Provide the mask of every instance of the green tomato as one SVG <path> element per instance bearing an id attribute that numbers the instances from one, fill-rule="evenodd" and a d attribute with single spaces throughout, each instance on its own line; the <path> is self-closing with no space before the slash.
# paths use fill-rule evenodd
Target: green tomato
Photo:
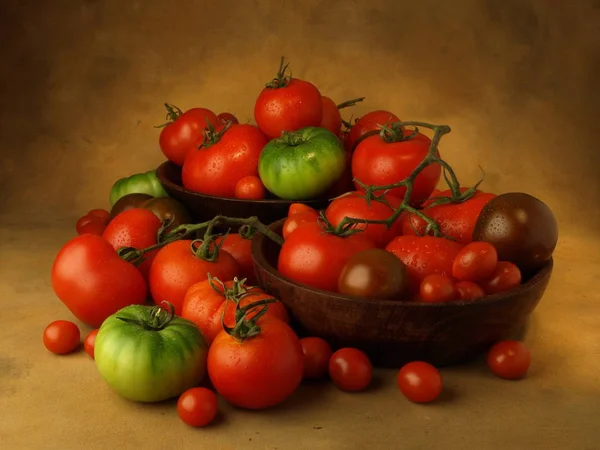
<path id="1" fill-rule="evenodd" d="M 126 399 L 141 402 L 158 402 L 178 396 L 186 390 L 198 385 L 206 375 L 206 365 L 208 345 L 200 329 L 190 321 L 174 316 L 172 306 L 170 311 L 158 306 L 132 305 L 124 308 L 106 319 L 100 328 L 96 337 L 94 352 L 95 362 L 101 376 L 114 391 Z"/>
<path id="2" fill-rule="evenodd" d="M 150 170 L 150 171 L 136 174 L 117 180 L 113 185 L 110 192 L 110 201 L 111 207 L 122 197 L 128 194 L 136 193 L 145 194 L 155 197 L 168 197 L 168 195 L 157 178 L 155 170 Z"/>
<path id="3" fill-rule="evenodd" d="M 325 193 L 341 176 L 345 167 L 345 154 L 343 146 L 337 136 L 325 129 L 317 127 L 307 127 L 294 132 L 286 132 L 279 138 L 270 141 L 263 149 L 259 158 L 258 170 L 260 178 L 267 189 L 276 196 L 288 200 L 306 200 L 315 198 Z"/>

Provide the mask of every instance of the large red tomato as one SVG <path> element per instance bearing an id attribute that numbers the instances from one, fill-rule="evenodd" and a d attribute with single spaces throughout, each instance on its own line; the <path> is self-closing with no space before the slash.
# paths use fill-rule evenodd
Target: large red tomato
<path id="1" fill-rule="evenodd" d="M 415 168 L 428 156 L 430 139 L 420 133 L 416 137 L 395 142 L 388 142 L 378 135 L 368 137 L 359 144 L 355 149 L 352 161 L 352 171 L 353 177 L 366 185 L 375 185 L 379 186 L 397 183 L 403 180 L 412 173 Z M 434 163 L 426 167 L 416 178 L 412 188 L 411 203 L 418 204 L 427 199 L 432 193 L 440 179 L 441 173 L 441 165 Z M 387 191 L 392 195 L 402 199 L 406 191 L 406 187 L 398 187 Z M 412 133 L 409 129 L 404 131 L 405 135 Z M 360 186 L 356 183 L 357 190 L 361 190 Z"/>
<path id="2" fill-rule="evenodd" d="M 338 279 L 346 263 L 354 254 L 366 249 L 375 248 L 375 244 L 360 232 L 346 237 L 341 237 L 324 231 L 318 222 L 311 222 L 299 226 L 287 237 L 280 251 L 278 262 L 278 271 L 284 276 L 292 280 L 316 288 L 336 292 L 338 285 Z"/>
<path id="3" fill-rule="evenodd" d="M 63 246 L 57 255 L 51 271 L 51 284 L 56 295 L 80 321 L 93 328 L 98 328 L 106 318 L 128 305 L 146 303 L 147 291 L 147 286 L 143 277 L 134 265 L 121 259 L 110 244 L 100 236 L 89 234 L 83 234 L 72 239 Z"/>
<path id="4" fill-rule="evenodd" d="M 162 128 L 159 138 L 159 145 L 165 157 L 177 165 L 182 166 L 188 151 L 196 145 L 202 144 L 203 134 L 209 122 L 212 126 L 216 126 L 220 123 L 216 114 L 205 108 L 192 108 L 183 113 L 177 108 L 171 105 L 167 105 L 168 115 L 170 121 Z"/>
<path id="5" fill-rule="evenodd" d="M 367 201 L 364 192 L 354 191 L 332 201 L 326 210 L 325 214 L 328 220 L 332 225 L 337 226 L 346 217 L 371 220 L 385 220 L 392 216 L 395 211 L 385 203 L 375 200 Z M 382 248 L 394 237 L 401 234 L 402 224 L 398 219 L 390 228 L 380 224 L 358 224 L 355 228 L 364 230 L 363 234 L 379 247 Z M 386 195 L 385 199 L 392 207 L 396 208 L 401 205 L 401 200 L 390 195 Z"/>
<path id="6" fill-rule="evenodd" d="M 349 152 L 353 152 L 358 141 L 362 136 L 368 132 L 380 129 L 380 126 L 395 122 L 399 122 L 400 120 L 397 116 L 390 112 L 385 110 L 376 110 L 366 114 L 357 120 L 345 137 L 345 144 L 346 148 Z"/>
<path id="7" fill-rule="evenodd" d="M 258 162 L 260 154 L 267 141 L 265 135 L 255 126 L 248 124 L 232 124 L 220 137 L 216 137 L 217 142 L 208 146 L 192 150 L 186 159 L 182 171 L 182 183 L 186 189 L 203 194 L 234 198 L 235 194 L 235 188 L 238 181 L 243 178 L 250 175 L 258 176 Z"/>

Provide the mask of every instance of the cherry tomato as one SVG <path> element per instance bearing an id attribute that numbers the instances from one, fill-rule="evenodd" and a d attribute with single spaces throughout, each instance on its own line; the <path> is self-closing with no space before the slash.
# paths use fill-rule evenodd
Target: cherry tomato
<path id="1" fill-rule="evenodd" d="M 531 354 L 528 348 L 522 342 L 511 340 L 497 342 L 488 352 L 487 361 L 488 366 L 495 375 L 502 378 L 513 380 L 523 378 L 529 370 L 531 359 Z"/>
<path id="2" fill-rule="evenodd" d="M 110 214 L 107 210 L 103 209 L 91 209 L 87 214 L 88 216 L 93 217 L 98 219 L 105 225 L 107 225 L 110 221 Z"/>
<path id="3" fill-rule="evenodd" d="M 363 352 L 355 348 L 345 347 L 334 352 L 330 359 L 328 368 L 330 376 L 334 383 L 339 389 L 350 392 L 357 392 L 366 389 L 371 382 L 373 369 L 369 357 Z"/>
<path id="4" fill-rule="evenodd" d="M 515 288 L 520 285 L 522 278 L 520 270 L 515 264 L 507 261 L 499 261 L 491 275 L 486 279 L 481 281 L 479 284 L 487 294 L 493 294 L 507 291 Z"/>
<path id="5" fill-rule="evenodd" d="M 308 337 L 300 339 L 300 343 L 302 346 L 304 357 L 304 367 L 303 378 L 309 380 L 322 378 L 326 376 L 328 371 L 329 362 L 332 355 L 332 350 L 329 344 L 324 339 L 316 337 Z"/>
<path id="6" fill-rule="evenodd" d="M 218 114 L 218 118 L 221 124 L 226 124 L 230 121 L 232 124 L 236 124 L 240 123 L 236 116 L 231 113 L 225 112 Z"/>
<path id="7" fill-rule="evenodd" d="M 187 390 L 180 396 L 177 402 L 177 412 L 181 420 L 188 425 L 194 427 L 202 427 L 208 425 L 215 419 L 218 409 L 218 405 L 217 396 L 209 389 L 201 387 L 195 387 Z"/>
<path id="8" fill-rule="evenodd" d="M 94 351 L 96 336 L 98 332 L 98 329 L 94 329 L 87 335 L 84 341 L 84 348 L 86 352 L 90 357 L 94 359 Z"/>
<path id="9" fill-rule="evenodd" d="M 289 208 L 288 213 L 288 217 L 297 213 L 304 212 L 312 212 L 316 215 L 318 215 L 318 212 L 313 208 L 303 203 L 292 203 Z"/>
<path id="10" fill-rule="evenodd" d="M 494 271 L 498 262 L 498 255 L 494 246 L 487 242 L 471 242 L 461 249 L 455 257 L 452 268 L 452 276 L 461 281 L 469 281 L 476 282 L 488 278 Z"/>
<path id="11" fill-rule="evenodd" d="M 453 301 L 456 297 L 456 289 L 452 280 L 447 276 L 440 274 L 430 274 L 423 279 L 420 286 L 420 294 L 422 301 L 430 303 L 443 302 Z"/>
<path id="12" fill-rule="evenodd" d="M 43 342 L 46 348 L 51 352 L 59 355 L 70 353 L 77 349 L 80 344 L 80 331 L 77 325 L 70 321 L 62 320 L 58 320 L 49 324 L 45 329 L 43 335 Z"/>
<path id="13" fill-rule="evenodd" d="M 407 364 L 401 368 L 398 374 L 397 381 L 398 386 L 402 393 L 411 401 L 417 403 L 428 403 L 434 401 L 441 393 L 443 386 L 442 379 L 438 369 L 428 363 L 421 361 L 414 361 Z"/>
<path id="14" fill-rule="evenodd" d="M 317 212 L 313 210 L 312 211 L 306 210 L 308 211 L 301 212 L 288 216 L 284 223 L 282 230 L 282 235 L 284 240 L 288 238 L 290 234 L 300 226 L 304 224 L 313 222 L 317 222 L 318 216 Z"/>
<path id="15" fill-rule="evenodd" d="M 103 234 L 106 227 L 99 219 L 92 217 L 90 221 L 86 222 L 80 226 L 78 231 L 80 235 L 86 234 L 90 234 L 100 236 Z"/>
<path id="16" fill-rule="evenodd" d="M 462 281 L 455 284 L 456 294 L 456 300 L 461 301 L 471 301 L 476 300 L 485 296 L 484 290 L 477 284 L 473 282 L 467 281 Z"/>
<path id="17" fill-rule="evenodd" d="M 234 197 L 240 199 L 257 200 L 264 199 L 266 194 L 265 188 L 262 182 L 259 177 L 253 175 L 249 175 L 242 178 L 236 183 L 234 190 Z"/>

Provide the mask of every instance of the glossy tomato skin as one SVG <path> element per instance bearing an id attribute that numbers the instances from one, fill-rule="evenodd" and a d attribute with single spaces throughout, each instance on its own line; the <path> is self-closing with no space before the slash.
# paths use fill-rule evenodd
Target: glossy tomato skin
<path id="1" fill-rule="evenodd" d="M 417 403 L 428 403 L 433 401 L 438 398 L 443 388 L 443 383 L 439 370 L 430 364 L 422 361 L 414 361 L 403 366 L 398 373 L 397 382 L 402 393 L 411 401 Z"/>
<path id="2" fill-rule="evenodd" d="M 366 389 L 372 381 L 372 374 L 373 370 L 371 362 L 367 355 L 363 352 L 355 348 L 346 347 L 348 348 L 342 348 L 333 353 L 330 359 L 328 368 L 329 374 L 335 385 L 340 389 L 349 392 L 357 392 Z"/>
<path id="3" fill-rule="evenodd" d="M 317 222 L 319 215 L 314 211 L 305 211 L 290 215 L 287 219 L 286 219 L 282 228 L 282 236 L 284 240 L 288 238 L 290 234 L 300 226 L 306 223 Z"/>
<path id="4" fill-rule="evenodd" d="M 261 333 L 240 343 L 223 330 L 218 334 L 210 347 L 208 355 L 208 371 L 210 379 L 217 392 L 227 401 L 236 406 L 248 409 L 264 409 L 281 403 L 296 391 L 302 380 L 304 359 L 302 346 L 297 336 L 287 324 L 277 319 L 268 319 L 260 323 Z"/>
<path id="5" fill-rule="evenodd" d="M 138 249 L 143 249 L 157 244 L 158 232 L 162 224 L 159 218 L 152 212 L 148 210 L 140 208 L 134 208 L 125 211 L 117 215 L 109 224 L 103 232 L 102 237 L 113 246 L 115 250 L 124 247 L 132 247 Z M 137 266 L 145 279 L 147 279 L 151 263 L 159 250 L 154 250 L 144 255 L 144 261 Z"/>
<path id="6" fill-rule="evenodd" d="M 401 120 L 394 114 L 385 110 L 375 110 L 377 111 L 372 111 L 362 116 L 352 127 L 346 136 L 345 142 L 346 148 L 349 152 L 353 152 L 359 139 L 365 134 L 371 131 L 379 130 L 380 126 L 395 122 L 399 122 Z"/>
<path id="7" fill-rule="evenodd" d="M 473 301 L 484 297 L 485 293 L 483 289 L 477 284 L 473 282 L 467 281 L 460 281 L 455 284 L 456 294 L 456 300 L 465 302 L 466 301 Z"/>
<path id="8" fill-rule="evenodd" d="M 219 122 L 224 125 L 230 122 L 233 124 L 237 124 L 240 122 L 239 121 L 235 115 L 231 113 L 225 112 L 218 114 L 218 116 Z"/>
<path id="9" fill-rule="evenodd" d="M 218 142 L 209 146 L 193 150 L 186 159 L 182 171 L 182 183 L 185 188 L 202 194 L 234 198 L 236 185 L 239 180 L 250 175 L 257 176 L 259 157 L 263 148 L 267 143 L 267 137 L 256 127 L 249 124 L 234 124 L 224 132 Z"/>
<path id="10" fill-rule="evenodd" d="M 388 143 L 378 135 L 368 137 L 359 144 L 354 151 L 352 162 L 352 174 L 354 178 L 366 185 L 386 185 L 400 182 L 412 173 L 415 168 L 428 156 L 429 146 L 423 138 L 414 138 L 403 141 Z M 441 174 L 441 165 L 434 163 L 429 165 L 419 173 L 415 180 L 410 200 L 411 204 L 420 204 L 428 198 L 439 181 Z M 406 191 L 405 186 L 389 189 L 388 193 L 402 200 Z M 357 190 L 363 189 L 355 182 Z"/>
<path id="11" fill-rule="evenodd" d="M 266 195 L 266 191 L 264 186 L 262 182 L 259 177 L 253 175 L 249 175 L 240 179 L 236 184 L 234 190 L 234 197 L 239 199 L 256 200 L 264 199 Z"/>
<path id="12" fill-rule="evenodd" d="M 95 342 L 98 331 L 98 329 L 94 329 L 87 335 L 84 341 L 84 349 L 89 356 L 93 359 L 94 359 L 94 352 Z"/>
<path id="13" fill-rule="evenodd" d="M 339 237 L 325 232 L 317 222 L 310 222 L 300 226 L 286 239 L 281 249 L 278 260 L 278 271 L 284 276 L 298 283 L 302 283 L 315 288 L 333 292 L 337 291 L 339 277 L 347 261 L 356 253 L 376 247 L 370 240 L 358 233 L 345 237 Z"/>
<path id="14" fill-rule="evenodd" d="M 429 303 L 436 303 L 452 301 L 456 298 L 457 294 L 455 285 L 452 279 L 445 275 L 434 273 L 426 276 L 422 281 L 420 285 L 420 297 L 421 301 Z"/>
<path id="15" fill-rule="evenodd" d="M 330 131 L 337 136 L 340 134 L 342 126 L 342 120 L 340 111 L 335 103 L 331 98 L 322 95 L 322 106 L 323 112 L 321 122 L 319 127 L 324 128 Z"/>
<path id="16" fill-rule="evenodd" d="M 211 111 L 205 108 L 192 108 L 181 115 L 174 121 L 167 124 L 161 131 L 159 138 L 159 145 L 165 157 L 177 165 L 182 166 L 185 160 L 187 153 L 195 146 L 200 145 L 203 141 L 203 133 L 207 127 L 208 122 L 214 127 L 218 126 L 220 122 L 217 116 Z"/>
<path id="17" fill-rule="evenodd" d="M 194 427 L 202 427 L 211 423 L 215 418 L 218 411 L 218 401 L 216 395 L 209 389 L 201 387 L 195 387 L 187 390 L 180 396 L 177 402 L 177 411 L 181 420 L 188 425 Z"/>
<path id="18" fill-rule="evenodd" d="M 322 97 L 318 89 L 310 82 L 303 80 L 292 78 L 286 86 L 275 88 L 267 87 L 262 90 L 256 101 L 254 109 L 254 116 L 257 125 L 270 140 L 280 137 L 283 131 L 295 131 L 309 126 L 316 127 L 320 125 L 323 115 Z"/>
<path id="19" fill-rule="evenodd" d="M 215 243 L 220 246 L 221 249 L 229 253 L 236 261 L 238 265 L 238 271 L 237 276 L 239 279 L 246 278 L 246 284 L 251 286 L 256 285 L 257 282 L 254 270 L 254 264 L 251 253 L 251 246 L 252 240 L 244 237 L 237 233 L 230 233 L 223 237 L 219 237 L 215 239 Z"/>
<path id="20" fill-rule="evenodd" d="M 186 390 L 199 384 L 203 379 L 206 373 L 207 344 L 200 330 L 192 323 L 179 317 L 174 317 L 161 329 L 156 330 L 136 322 L 149 323 L 150 319 L 151 306 L 133 305 L 122 309 L 107 319 L 100 328 L 96 337 L 94 353 L 96 365 L 101 376 L 114 391 L 126 399 L 141 402 L 158 402 L 177 396 Z M 126 319 L 135 323 L 122 320 Z"/>
<path id="21" fill-rule="evenodd" d="M 334 199 L 329 205 L 325 212 L 326 217 L 332 225 L 337 226 L 346 217 L 361 219 L 376 220 L 385 220 L 389 218 L 394 214 L 394 210 L 384 202 L 373 200 L 367 201 L 364 192 L 358 191 L 353 191 L 341 197 Z M 401 221 L 396 220 L 389 229 L 383 224 L 357 224 L 355 229 L 362 229 L 365 236 L 379 247 L 384 248 L 392 238 L 401 234 L 402 226 Z M 386 195 L 385 199 L 392 207 L 397 208 L 403 201 L 391 195 Z"/>
<path id="22" fill-rule="evenodd" d="M 515 380 L 522 378 L 527 374 L 531 363 L 531 354 L 528 348 L 522 342 L 511 340 L 498 342 L 488 350 L 487 361 L 488 366 L 495 375 L 504 379 Z"/>
<path id="23" fill-rule="evenodd" d="M 324 339 L 317 337 L 306 337 L 299 340 L 302 346 L 304 357 L 304 366 L 303 379 L 310 380 L 322 379 L 327 375 L 330 359 L 333 353 L 331 347 Z"/>
<path id="24" fill-rule="evenodd" d="M 227 252 L 223 250 L 219 251 L 218 258 L 214 261 L 208 261 L 195 255 L 192 250 L 192 240 L 179 240 L 168 244 L 160 249 L 151 266 L 149 274 L 149 284 L 152 297 L 156 305 L 166 300 L 175 307 L 176 314 L 180 316 L 186 291 L 195 283 L 208 279 L 208 272 L 214 277 L 226 280 L 232 279 L 238 275 L 239 267 L 235 259 Z"/>
<path id="25" fill-rule="evenodd" d="M 128 305 L 145 303 L 148 291 L 144 278 L 135 266 L 119 258 L 111 244 L 99 236 L 91 235 L 81 235 L 67 242 L 58 253 L 54 262 L 51 273 L 51 281 L 53 290 L 57 296 L 80 321 L 93 328 L 98 328 L 107 317 Z"/>
<path id="26" fill-rule="evenodd" d="M 304 212 L 311 212 L 315 214 L 316 217 L 319 213 L 313 208 L 303 203 L 292 203 L 289 208 L 288 211 L 287 217 L 288 215 L 288 217 L 297 213 Z"/>
<path id="27" fill-rule="evenodd" d="M 386 246 L 386 250 L 392 253 L 402 261 L 406 266 L 410 281 L 410 287 L 413 292 L 419 291 L 421 282 L 426 276 L 434 273 L 444 275 L 450 276 L 452 272 L 452 264 L 457 253 L 464 247 L 458 243 L 442 237 L 424 236 L 397 236 Z"/>
<path id="28" fill-rule="evenodd" d="M 477 220 L 482 210 L 489 201 L 497 196 L 491 193 L 478 192 L 468 200 L 461 203 L 453 203 L 427 207 L 431 204 L 431 200 L 424 203 L 423 213 L 437 222 L 440 226 L 440 231 L 446 236 L 450 237 L 463 244 L 467 244 L 473 241 L 473 234 Z M 403 221 L 402 232 L 406 235 L 425 234 L 426 222 L 419 217 L 412 215 L 407 215 Z M 451 190 L 447 190 L 438 192 L 437 197 L 451 197 Z M 465 192 L 468 188 L 463 187 L 460 191 Z"/>
<path id="29" fill-rule="evenodd" d="M 491 275 L 479 283 L 485 292 L 489 295 L 508 291 L 517 287 L 521 284 L 522 276 L 520 269 L 513 263 L 506 261 L 499 261 Z"/>
<path id="30" fill-rule="evenodd" d="M 61 355 L 70 353 L 76 350 L 80 344 L 80 331 L 77 325 L 70 321 L 62 320 L 58 320 L 49 324 L 45 329 L 43 335 L 43 342 L 46 349 L 55 354 Z"/>
<path id="31" fill-rule="evenodd" d="M 468 244 L 459 251 L 454 260 L 452 268 L 452 274 L 455 279 L 462 281 L 466 281 L 477 282 L 485 279 L 492 275 L 498 262 L 498 256 L 495 248 L 491 243 L 475 241 Z"/>

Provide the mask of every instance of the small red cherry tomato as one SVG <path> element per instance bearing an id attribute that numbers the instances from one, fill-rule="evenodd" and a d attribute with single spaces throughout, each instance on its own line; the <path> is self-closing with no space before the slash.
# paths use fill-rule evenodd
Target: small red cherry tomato
<path id="1" fill-rule="evenodd" d="M 284 240 L 297 228 L 302 225 L 306 223 L 315 222 L 318 220 L 318 213 L 311 211 L 304 211 L 289 216 L 285 221 L 282 230 L 282 235 Z"/>
<path id="2" fill-rule="evenodd" d="M 70 321 L 62 320 L 58 320 L 49 324 L 45 329 L 43 335 L 43 342 L 46 348 L 51 352 L 59 355 L 70 353 L 77 349 L 80 343 L 80 331 L 77 325 Z"/>
<path id="3" fill-rule="evenodd" d="M 266 194 L 265 188 L 260 178 L 252 175 L 250 175 L 240 179 L 235 186 L 234 194 L 235 198 L 241 199 L 256 200 L 264 199 Z"/>
<path id="4" fill-rule="evenodd" d="M 476 282 L 487 278 L 492 274 L 498 262 L 498 255 L 495 247 L 491 244 L 487 242 L 480 242 L 476 241 L 468 244 L 459 251 L 455 257 L 452 268 L 452 276 L 460 281 L 469 281 Z"/>
<path id="5" fill-rule="evenodd" d="M 367 355 L 363 352 L 357 349 L 348 347 L 340 349 L 333 353 L 329 361 L 329 374 L 334 383 L 339 389 L 350 392 L 356 392 L 364 390 L 370 383 L 372 379 L 372 365 Z"/>
<path id="6" fill-rule="evenodd" d="M 452 280 L 447 276 L 439 274 L 430 274 L 423 279 L 420 286 L 420 296 L 422 301 L 432 303 L 453 301 L 456 297 L 456 289 Z"/>
<path id="7" fill-rule="evenodd" d="M 80 235 L 86 234 L 90 234 L 99 236 L 103 236 L 102 235 L 106 227 L 99 219 L 92 217 L 92 220 L 86 223 L 80 227 L 79 232 Z"/>
<path id="8" fill-rule="evenodd" d="M 225 124 L 229 122 L 233 124 L 238 124 L 239 122 L 235 115 L 231 114 L 233 113 L 223 112 L 225 113 L 221 113 L 217 116 L 220 122 L 220 123 Z"/>
<path id="9" fill-rule="evenodd" d="M 177 404 L 177 411 L 181 420 L 188 425 L 194 427 L 202 427 L 207 425 L 213 421 L 216 416 L 218 408 L 217 396 L 209 389 L 201 387 L 187 389 L 179 398 Z"/>
<path id="10" fill-rule="evenodd" d="M 316 337 L 308 337 L 300 339 L 300 342 L 302 346 L 304 357 L 304 370 L 303 379 L 319 379 L 327 376 L 329 361 L 332 355 L 332 350 L 329 344 L 323 339 Z"/>
<path id="11" fill-rule="evenodd" d="M 427 403 L 437 399 L 442 390 L 443 385 L 441 376 L 438 369 L 428 363 L 421 361 L 415 361 L 407 364 L 401 368 L 398 374 L 397 381 L 398 386 L 402 393 L 411 401 L 417 403 Z"/>
<path id="12" fill-rule="evenodd" d="M 288 213 L 288 217 L 298 213 L 305 212 L 314 213 L 315 216 L 318 216 L 318 212 L 313 208 L 303 203 L 292 203 L 289 208 Z"/>
<path id="13" fill-rule="evenodd" d="M 110 221 L 110 214 L 107 210 L 103 209 L 92 209 L 86 214 L 87 216 L 99 219 L 104 225 L 107 225 Z"/>
<path id="14" fill-rule="evenodd" d="M 94 351 L 96 336 L 98 332 L 98 329 L 94 329 L 88 334 L 84 340 L 84 349 L 89 356 L 93 359 L 94 359 Z"/>
<path id="15" fill-rule="evenodd" d="M 520 270 L 515 264 L 507 261 L 499 261 L 497 264 L 495 269 L 489 277 L 479 283 L 480 285 L 487 294 L 493 294 L 508 291 L 517 287 L 521 284 L 522 276 Z"/>
<path id="16" fill-rule="evenodd" d="M 528 348 L 522 342 L 511 340 L 507 340 L 496 343 L 489 351 L 487 357 L 487 364 L 491 371 L 497 376 L 505 379 L 516 380 L 524 377 L 529 369 L 531 361 L 531 354 Z"/>
<path id="17" fill-rule="evenodd" d="M 476 300 L 485 296 L 485 293 L 481 287 L 477 284 L 473 282 L 467 281 L 462 281 L 455 284 L 456 294 L 455 300 L 462 301 L 471 301 Z"/>

